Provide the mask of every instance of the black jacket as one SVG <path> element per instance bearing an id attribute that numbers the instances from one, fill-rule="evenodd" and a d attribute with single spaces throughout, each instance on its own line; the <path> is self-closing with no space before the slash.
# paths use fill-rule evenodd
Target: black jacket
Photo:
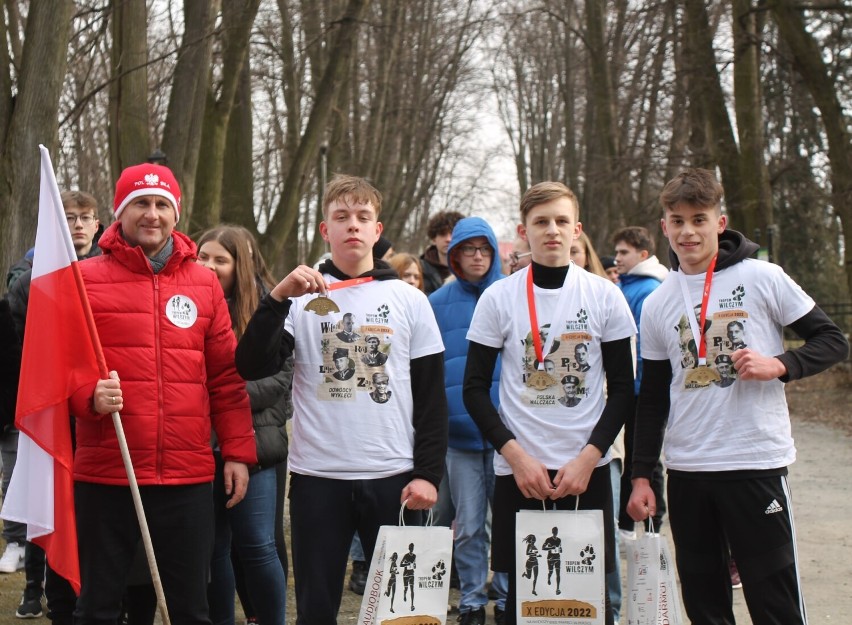
<path id="1" fill-rule="evenodd" d="M 4 435 L 10 429 L 14 427 L 16 401 L 21 361 L 21 342 L 15 328 L 10 311 L 9 303 L 5 296 L 0 301 L 0 436 Z"/>

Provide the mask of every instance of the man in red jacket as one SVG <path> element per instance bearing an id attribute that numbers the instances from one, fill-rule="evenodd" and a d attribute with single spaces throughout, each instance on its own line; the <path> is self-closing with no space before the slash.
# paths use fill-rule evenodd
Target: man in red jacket
<path id="1" fill-rule="evenodd" d="M 99 243 L 104 254 L 80 265 L 111 377 L 79 388 L 69 402 L 76 421 L 75 492 L 82 588 L 74 615 L 77 625 L 116 623 L 127 576 L 141 537 L 110 412 L 120 411 L 143 502 L 172 623 L 209 625 L 206 590 L 213 538 L 213 494 L 214 462 L 210 444 L 211 425 L 225 461 L 225 485 L 231 508 L 243 498 L 248 480 L 248 465 L 257 463 L 249 401 L 234 364 L 235 340 L 225 299 L 215 274 L 196 262 L 196 248 L 190 239 L 174 229 L 180 215 L 180 189 L 170 169 L 147 163 L 125 169 L 117 183 L 114 204 L 116 221 L 105 231 Z"/>

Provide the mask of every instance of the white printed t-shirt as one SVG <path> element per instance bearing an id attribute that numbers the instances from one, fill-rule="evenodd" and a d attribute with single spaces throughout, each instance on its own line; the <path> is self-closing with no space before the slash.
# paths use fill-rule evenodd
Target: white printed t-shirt
<path id="1" fill-rule="evenodd" d="M 373 479 L 393 476 L 413 469 L 414 432 L 410 369 L 410 360 L 443 352 L 443 343 L 431 308 L 425 295 L 417 289 L 398 279 L 375 281 L 330 292 L 329 296 L 341 310 L 322 316 L 303 309 L 317 295 L 307 295 L 294 299 L 285 322 L 285 330 L 295 337 L 293 395 L 293 434 L 290 445 L 289 468 L 296 473 L 335 479 Z M 348 312 L 355 316 L 352 332 L 344 330 L 343 318 Z M 325 279 L 331 284 L 339 281 L 326 273 Z"/>
<path id="2" fill-rule="evenodd" d="M 636 334 L 635 323 L 625 298 L 619 289 L 609 281 L 584 270 L 571 263 L 565 285 L 560 289 L 544 289 L 533 286 L 539 330 L 546 337 L 563 289 L 568 289 L 563 312 L 558 317 L 558 333 L 544 360 L 556 383 L 541 391 L 526 384 L 537 365 L 527 302 L 527 276 L 531 265 L 488 287 L 479 300 L 467 336 L 468 340 L 501 350 L 500 404 L 499 413 L 503 422 L 526 452 L 550 469 L 557 470 L 581 453 L 605 407 L 604 388 L 605 375 L 602 362 L 601 343 L 630 338 Z M 499 453 L 494 455 L 494 467 L 496 475 L 511 475 L 511 467 Z M 611 460 L 608 452 L 597 464 L 602 466 Z"/>
<path id="3" fill-rule="evenodd" d="M 790 464 L 796 459 L 783 383 L 776 378 L 770 381 L 738 380 L 729 355 L 738 349 L 747 347 L 765 356 L 773 356 L 783 353 L 782 329 L 808 313 L 814 306 L 813 300 L 778 266 L 762 261 L 747 259 L 714 274 L 708 304 L 705 341 L 707 365 L 719 376 L 706 386 L 687 381 L 687 372 L 697 367 L 697 352 L 687 313 L 699 315 L 706 273 L 687 275 L 678 270 L 646 299 L 641 316 L 642 357 L 651 360 L 669 360 L 672 368 L 671 405 L 664 445 L 665 464 L 668 468 L 683 471 L 718 471 L 779 468 Z M 693 309 L 687 312 L 679 280 L 685 280 Z"/>

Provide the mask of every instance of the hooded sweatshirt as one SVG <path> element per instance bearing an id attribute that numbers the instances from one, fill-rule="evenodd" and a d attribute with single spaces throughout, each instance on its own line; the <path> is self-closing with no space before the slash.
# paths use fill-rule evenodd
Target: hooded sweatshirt
<path id="1" fill-rule="evenodd" d="M 446 412 L 445 398 L 435 391 L 434 380 L 439 380 L 443 373 L 443 359 L 440 352 L 412 359 L 410 363 L 413 405 L 412 421 L 415 433 L 413 451 L 413 477 L 425 479 L 437 488 L 443 476 L 446 451 L 446 420 L 442 417 Z M 247 380 L 257 380 L 277 373 L 295 350 L 295 338 L 283 326 L 292 304 L 292 299 L 288 298 L 280 303 L 270 295 L 266 295 L 253 315 L 237 347 L 235 359 L 238 372 Z M 318 266 L 318 271 L 342 280 L 358 277 L 371 277 L 377 281 L 399 279 L 397 273 L 383 260 L 374 260 L 374 268 L 358 276 L 350 276 L 341 271 L 330 258 Z"/>
<path id="2" fill-rule="evenodd" d="M 670 360 L 645 360 L 645 374 L 642 386 L 642 393 L 637 413 L 637 423 L 642 423 L 643 427 L 637 429 L 634 447 L 633 478 L 650 478 L 660 453 L 670 407 L 670 386 L 673 374 Z M 763 354 L 775 357 L 784 364 L 788 372 L 778 378 L 784 383 L 815 374 L 848 357 L 849 349 L 848 343 L 842 332 L 817 305 L 809 312 L 788 326 L 797 335 L 805 341 L 803 345 L 779 354 Z M 759 246 L 737 231 L 727 229 L 719 235 L 719 248 L 714 274 L 731 267 L 749 258 L 758 250 Z M 694 474 L 706 478 L 722 479 L 743 478 L 753 475 L 752 471 L 723 471 L 719 472 L 699 472 Z M 679 260 L 671 250 L 669 256 L 673 270 L 679 269 Z M 786 467 L 779 467 L 774 474 L 786 474 Z M 683 476 L 689 476 L 689 472 L 679 472 Z M 767 471 L 758 473 L 766 477 Z"/>
<path id="3" fill-rule="evenodd" d="M 634 266 L 628 273 L 619 275 L 619 285 L 627 301 L 634 318 L 637 328 L 639 328 L 643 302 L 662 282 L 668 274 L 668 269 L 661 264 L 654 254 Z M 641 359 L 637 357 L 636 375 L 634 385 L 634 392 L 638 397 L 642 374 L 642 366 Z M 641 328 L 637 336 L 636 353 L 640 354 Z"/>
<path id="4" fill-rule="evenodd" d="M 445 382 L 449 412 L 449 446 L 456 449 L 479 451 L 490 448 L 464 406 L 462 394 L 468 347 L 466 336 L 479 297 L 486 288 L 503 277 L 496 238 L 492 229 L 484 219 L 477 217 L 469 217 L 459 221 L 454 228 L 448 252 L 448 266 L 456 279 L 446 284 L 429 296 L 430 301 L 444 342 Z M 465 279 L 459 265 L 461 253 L 460 246 L 474 237 L 485 237 L 494 251 L 489 270 L 481 280 L 472 282 Z M 491 397 L 494 406 L 499 405 L 499 387 L 500 367 L 498 362 L 494 370 Z"/>

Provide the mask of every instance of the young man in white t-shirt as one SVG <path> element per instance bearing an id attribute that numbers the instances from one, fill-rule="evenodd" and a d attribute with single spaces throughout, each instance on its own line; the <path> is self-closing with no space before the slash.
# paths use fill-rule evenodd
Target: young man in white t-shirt
<path id="1" fill-rule="evenodd" d="M 469 343 L 464 389 L 464 405 L 490 443 L 500 453 L 494 459 L 496 477 L 492 529 L 492 569 L 510 573 L 504 622 L 516 623 L 515 571 L 524 564 L 515 562 L 515 515 L 520 509 L 541 510 L 543 501 L 559 509 L 574 509 L 579 494 L 579 509 L 601 509 L 604 517 L 606 571 L 614 570 L 614 525 L 608 449 L 634 407 L 632 354 L 630 344 L 636 329 L 627 303 L 616 285 L 577 266 L 570 262 L 570 247 L 581 231 L 578 203 L 573 193 L 560 182 L 542 182 L 529 189 L 522 199 L 519 235 L 530 243 L 532 264 L 491 286 L 480 297 L 467 336 Z M 488 393 L 498 356 L 502 359 L 498 411 Z M 561 381 L 568 375 L 576 379 L 576 395 L 582 400 L 567 399 Z M 611 625 L 613 620 L 607 597 L 606 622 Z M 556 365 L 552 371 L 545 367 L 545 359 Z M 603 394 L 606 379 L 608 395 Z"/>
<path id="2" fill-rule="evenodd" d="M 643 378 L 640 391 L 633 464 L 633 490 L 627 510 L 637 522 L 655 513 L 656 501 L 648 481 L 665 437 L 669 514 L 685 608 L 693 625 L 734 623 L 728 553 L 736 559 L 752 621 L 756 625 L 783 623 L 801 625 L 807 622 L 800 582 L 787 468 L 796 459 L 783 383 L 816 373 L 848 356 L 848 344 L 838 328 L 779 266 L 750 258 L 758 247 L 738 232 L 726 229 L 728 219 L 721 211 L 722 188 L 711 171 L 690 168 L 667 183 L 661 195 L 663 232 L 670 242 L 673 274 L 646 299 L 641 316 Z M 788 325 L 806 341 L 799 349 L 785 351 L 781 329 Z"/>
<path id="3" fill-rule="evenodd" d="M 443 384 L 443 343 L 426 295 L 402 281 L 384 261 L 373 259 L 372 248 L 383 230 L 380 222 L 381 194 L 363 179 L 350 176 L 336 176 L 326 188 L 320 230 L 333 255 L 316 270 L 302 265 L 293 270 L 261 302 L 237 347 L 237 369 L 247 379 L 262 378 L 279 369 L 285 358 L 294 353 L 293 427 L 289 453 L 291 538 L 299 625 L 334 625 L 340 604 L 350 543 L 357 529 L 367 558 L 372 554 L 380 525 L 397 525 L 400 508 L 405 503 L 407 522 L 417 523 L 420 511 L 435 505 L 447 449 L 447 407 Z M 346 376 L 338 375 L 335 359 L 346 360 Z M 360 326 L 348 327 L 353 319 L 364 321 Z"/>

